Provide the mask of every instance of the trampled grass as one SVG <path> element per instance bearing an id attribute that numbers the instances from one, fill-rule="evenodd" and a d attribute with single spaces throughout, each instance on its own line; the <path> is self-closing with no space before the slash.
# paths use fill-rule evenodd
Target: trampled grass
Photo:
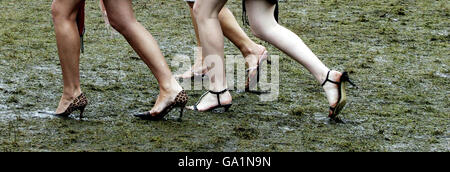
<path id="1" fill-rule="evenodd" d="M 123 38 L 108 31 L 103 23 L 97 2 L 89 1 L 87 5 L 87 29 L 85 43 L 86 49 L 81 58 L 81 70 L 82 86 L 91 103 L 85 121 L 55 118 L 38 114 L 41 110 L 52 111 L 56 108 L 62 89 L 61 72 L 57 55 L 50 10 L 51 2 L 42 0 L 30 1 L 1 0 L 0 5 L 0 98 L 0 151 L 441 151 L 448 152 L 450 135 L 449 70 L 449 5 L 446 1 L 424 0 L 301 0 L 291 0 L 281 3 L 281 23 L 298 34 L 327 65 L 334 69 L 349 71 L 360 89 L 349 89 L 350 103 L 343 112 L 342 117 L 347 124 L 334 124 L 327 121 L 327 101 L 319 85 L 304 68 L 268 44 L 260 41 L 269 48 L 271 54 L 280 56 L 280 96 L 276 102 L 260 102 L 257 95 L 233 91 L 234 106 L 228 114 L 188 112 L 181 123 L 171 120 L 156 122 L 139 121 L 129 114 L 150 109 L 158 93 L 156 80 Z M 195 38 L 187 6 L 184 1 L 135 0 L 134 5 L 138 19 L 157 39 L 168 62 L 177 54 L 186 54 L 193 58 Z M 241 16 L 240 1 L 230 1 L 228 5 L 239 20 Z M 239 51 L 227 40 L 225 53 L 239 55 Z M 203 91 L 190 91 L 190 104 L 194 104 Z M 243 27 L 250 34 L 248 27 Z"/>

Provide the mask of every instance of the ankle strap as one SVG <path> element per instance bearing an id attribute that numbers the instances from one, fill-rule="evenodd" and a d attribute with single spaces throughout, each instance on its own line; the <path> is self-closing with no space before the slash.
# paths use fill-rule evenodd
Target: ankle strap
<path id="1" fill-rule="evenodd" d="M 210 90 L 209 93 L 218 95 L 226 93 L 228 90 L 229 89 L 224 89 L 224 90 L 219 92 L 215 92 Z"/>
<path id="2" fill-rule="evenodd" d="M 339 84 L 339 82 L 336 82 L 329 79 L 329 75 L 331 71 L 332 70 L 328 71 L 326 78 L 327 79 L 323 82 L 322 87 L 328 82 L 330 82 L 334 84 Z"/>
<path id="3" fill-rule="evenodd" d="M 220 95 L 225 93 L 229 90 L 227 89 L 222 90 L 224 91 L 216 92 L 209 90 L 209 93 L 217 95 L 218 105 L 221 106 L 222 106 L 220 102 Z"/>
<path id="4" fill-rule="evenodd" d="M 198 101 L 194 106 L 194 110 L 197 111 L 198 111 L 198 110 L 197 106 L 204 97 L 209 93 L 217 95 L 218 103 L 219 106 L 222 106 L 220 102 L 220 95 L 225 93 L 229 90 L 227 89 L 224 90 L 220 92 L 216 92 L 209 90 L 209 91 L 204 93 L 199 99 Z"/>

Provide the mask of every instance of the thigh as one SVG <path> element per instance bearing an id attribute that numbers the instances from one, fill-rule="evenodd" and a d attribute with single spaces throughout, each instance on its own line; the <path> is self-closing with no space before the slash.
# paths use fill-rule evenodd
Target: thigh
<path id="1" fill-rule="evenodd" d="M 103 0 L 104 2 L 105 7 L 108 14 L 108 18 L 115 21 L 120 23 L 125 22 L 134 21 L 135 19 L 134 13 L 131 0 Z"/>

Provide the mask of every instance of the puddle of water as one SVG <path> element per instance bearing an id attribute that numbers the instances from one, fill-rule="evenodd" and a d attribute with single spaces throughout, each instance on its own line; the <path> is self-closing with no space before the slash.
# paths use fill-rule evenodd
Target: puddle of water
<path id="1" fill-rule="evenodd" d="M 37 66 L 33 66 L 32 68 L 36 70 L 40 70 L 51 71 L 57 71 L 58 68 L 60 68 L 55 65 L 39 65 Z"/>
<path id="2" fill-rule="evenodd" d="M 446 30 L 433 30 L 430 32 L 434 35 L 447 36 L 448 35 L 448 31 Z"/>
<path id="3" fill-rule="evenodd" d="M 387 63 L 388 61 L 381 56 L 377 56 L 379 57 L 374 58 L 375 61 L 379 63 Z"/>
<path id="4" fill-rule="evenodd" d="M 52 119 L 56 117 L 54 115 L 50 115 L 54 112 L 46 111 L 44 112 L 46 113 L 37 112 L 33 112 L 29 114 L 27 114 L 21 115 L 22 119 L 23 117 L 28 118 L 41 118 L 43 119 L 48 118 Z"/>
<path id="5" fill-rule="evenodd" d="M 450 76 L 449 75 L 438 72 L 436 72 L 435 75 L 439 77 L 445 78 L 449 79 L 447 78 L 450 78 Z"/>
<path id="6" fill-rule="evenodd" d="M 269 116 L 284 117 L 290 116 L 289 115 L 289 114 L 277 111 L 273 112 L 268 111 L 266 112 L 259 112 L 260 115 Z"/>
<path id="7" fill-rule="evenodd" d="M 49 114 L 53 113 L 45 111 L 45 113 L 41 113 L 37 111 L 35 112 L 26 113 L 18 115 L 16 114 L 12 111 L 2 111 L 4 112 L 0 112 L 0 121 L 11 121 L 19 119 L 17 118 L 26 119 L 50 119 L 57 118 L 54 116 Z"/>
<path id="8" fill-rule="evenodd" d="M 366 129 L 362 126 L 352 126 L 352 129 L 351 130 L 353 134 L 358 135 L 363 135 L 367 132 L 365 131 Z"/>
<path id="9" fill-rule="evenodd" d="M 12 111 L 0 111 L 0 121 L 6 121 L 10 120 L 15 119 L 11 114 L 12 114 Z"/>
<path id="10" fill-rule="evenodd" d="M 392 151 L 400 151 L 407 148 L 410 148 L 410 145 L 402 143 L 397 143 L 399 144 L 396 144 L 388 146 L 388 150 L 389 149 Z"/>
<path id="11" fill-rule="evenodd" d="M 288 127 L 289 126 L 285 126 L 283 127 L 279 127 L 279 130 L 280 128 L 283 132 L 284 133 L 293 131 L 296 130 Z"/>
<path id="12" fill-rule="evenodd" d="M 325 115 L 321 113 L 315 113 L 314 116 L 314 120 L 315 120 L 324 124 L 328 124 L 326 125 L 330 124 L 330 122 L 329 118 Z"/>
<path id="13" fill-rule="evenodd" d="M 237 140 L 235 139 L 231 139 L 227 141 L 224 146 L 226 147 L 223 150 L 223 152 L 236 152 L 238 150 L 237 145 Z"/>

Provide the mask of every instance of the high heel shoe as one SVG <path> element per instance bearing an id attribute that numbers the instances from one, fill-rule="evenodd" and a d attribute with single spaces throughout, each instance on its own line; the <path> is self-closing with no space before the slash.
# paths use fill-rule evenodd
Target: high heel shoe
<path id="1" fill-rule="evenodd" d="M 66 110 L 62 113 L 56 114 L 56 113 L 38 112 L 40 113 L 52 115 L 62 117 L 67 117 L 71 115 L 71 113 L 72 113 L 78 110 L 80 111 L 80 117 L 79 115 L 80 121 L 83 117 L 83 116 L 85 109 L 88 104 L 88 101 L 84 93 L 80 93 L 82 94 L 80 95 L 75 99 L 73 101 Z"/>
<path id="2" fill-rule="evenodd" d="M 188 96 L 184 90 L 177 95 L 177 96 L 173 102 L 166 107 L 159 113 L 155 114 L 151 114 L 150 112 L 147 112 L 139 114 L 133 115 L 143 120 L 157 121 L 161 120 L 170 112 L 175 108 L 180 108 L 180 115 L 178 121 L 181 121 L 182 119 L 183 113 L 185 108 L 188 101 Z"/>
<path id="3" fill-rule="evenodd" d="M 230 109 L 232 105 L 231 103 L 226 105 L 222 105 L 220 101 L 220 95 L 225 93 L 228 92 L 228 89 L 226 89 L 220 92 L 209 91 L 203 94 L 200 98 L 198 102 L 193 106 L 193 110 L 199 112 L 198 106 L 201 101 L 203 97 L 210 93 L 210 94 L 214 94 L 217 95 L 218 102 L 218 106 L 212 107 L 206 110 L 205 110 L 201 112 L 212 111 L 219 108 L 224 108 L 226 113 L 229 109 Z"/>
<path id="4" fill-rule="evenodd" d="M 339 82 L 336 82 L 329 79 L 329 76 L 331 71 L 329 71 L 327 75 L 326 80 L 323 82 L 322 87 L 328 82 L 338 85 L 339 92 L 338 97 L 338 101 L 335 107 L 330 107 L 330 111 L 329 118 L 332 119 L 336 119 L 336 118 L 339 114 L 346 104 L 347 99 L 346 94 L 345 87 L 346 89 L 346 84 L 347 82 L 351 84 L 352 86 L 356 87 L 356 85 L 351 81 L 347 72 L 344 72 L 340 78 Z"/>
<path id="5" fill-rule="evenodd" d="M 248 77 L 245 90 L 247 92 L 252 92 L 251 89 L 255 87 L 259 82 L 260 78 L 260 65 L 265 61 L 268 59 L 268 52 L 269 51 L 265 50 L 264 51 L 259 57 L 258 63 L 257 66 L 247 69 Z M 250 76 L 250 72 L 251 73 L 256 70 L 256 75 Z"/>

